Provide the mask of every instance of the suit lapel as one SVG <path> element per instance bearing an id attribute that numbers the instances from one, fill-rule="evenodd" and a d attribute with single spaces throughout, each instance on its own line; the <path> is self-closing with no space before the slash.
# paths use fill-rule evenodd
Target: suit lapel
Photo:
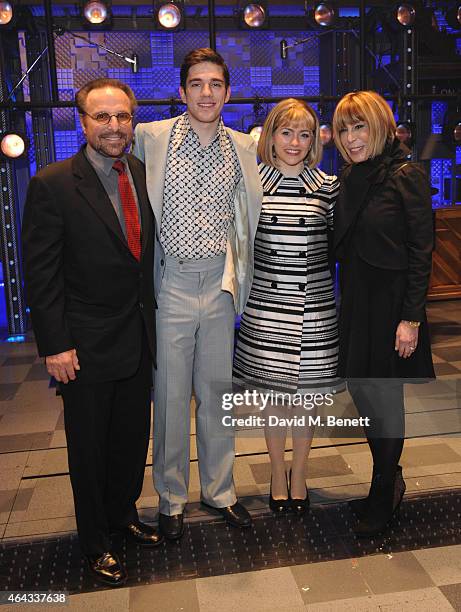
<path id="1" fill-rule="evenodd" d="M 351 187 L 347 187 L 346 177 L 347 169 L 341 178 L 341 187 L 337 202 L 335 206 L 334 235 L 334 249 L 338 246 L 355 220 L 357 215 L 362 208 L 363 204 L 371 186 L 370 182 L 364 177 L 354 183 L 353 194 Z"/>
<path id="2" fill-rule="evenodd" d="M 136 163 L 134 158 L 130 155 L 127 155 L 127 159 L 134 185 L 136 190 L 141 217 L 142 237 L 142 253 L 143 255 L 146 248 L 146 246 L 151 239 L 151 232 L 152 228 L 151 217 L 152 213 L 149 202 L 146 186 L 146 181 L 144 172 L 142 170 L 141 162 Z"/>
<path id="3" fill-rule="evenodd" d="M 150 154 L 145 155 L 146 160 L 149 160 L 149 167 L 146 167 L 146 177 L 150 202 L 155 217 L 157 230 L 161 227 L 165 178 L 168 155 L 168 148 L 172 129 L 175 121 L 172 121 L 168 128 L 163 130 L 158 134 L 145 141 L 145 145 L 146 151 L 151 148 Z M 152 160 L 155 160 L 154 164 Z"/>
<path id="4" fill-rule="evenodd" d="M 95 171 L 86 157 L 82 149 L 73 157 L 72 168 L 74 175 L 79 178 L 76 188 L 83 197 L 116 237 L 128 248 L 128 246 L 121 227 L 116 213 L 108 196 Z"/>

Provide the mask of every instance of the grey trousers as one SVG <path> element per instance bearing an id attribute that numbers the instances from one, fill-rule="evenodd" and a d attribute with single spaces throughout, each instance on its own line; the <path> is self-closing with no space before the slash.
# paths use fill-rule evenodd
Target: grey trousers
<path id="1" fill-rule="evenodd" d="M 156 323 L 158 352 L 154 388 L 154 430 L 153 469 L 154 485 L 160 497 L 159 511 L 167 516 L 182 513 L 188 497 L 190 450 L 190 401 L 193 387 L 196 401 L 196 439 L 202 500 L 215 507 L 234 505 L 236 497 L 232 474 L 234 458 L 234 432 L 222 425 L 222 393 L 231 391 L 233 342 L 235 314 L 232 295 L 220 289 L 225 257 L 220 257 L 198 260 L 165 258 L 165 271 L 159 296 Z"/>

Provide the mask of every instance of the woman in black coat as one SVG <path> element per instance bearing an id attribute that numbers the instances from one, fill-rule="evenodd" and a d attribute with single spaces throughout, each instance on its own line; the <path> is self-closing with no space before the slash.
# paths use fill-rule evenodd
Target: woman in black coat
<path id="1" fill-rule="evenodd" d="M 347 163 L 341 178 L 341 189 L 335 210 L 334 245 L 336 257 L 340 264 L 341 289 L 339 375 L 347 378 L 349 390 L 361 416 L 370 418 L 366 433 L 373 459 L 373 478 L 368 498 L 350 503 L 360 519 L 356 532 L 358 536 L 371 536 L 384 530 L 397 509 L 406 489 L 399 461 L 403 447 L 405 424 L 403 382 L 434 378 L 425 307 L 426 295 L 430 278 L 433 229 L 430 187 L 424 171 L 407 160 L 395 136 L 396 124 L 390 108 L 384 99 L 371 90 L 349 93 L 341 99 L 334 113 L 333 126 L 336 145 Z"/>

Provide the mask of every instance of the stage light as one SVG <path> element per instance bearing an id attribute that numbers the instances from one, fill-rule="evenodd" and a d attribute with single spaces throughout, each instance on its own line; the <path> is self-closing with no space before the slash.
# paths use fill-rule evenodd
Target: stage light
<path id="1" fill-rule="evenodd" d="M 334 23 L 336 19 L 336 14 L 334 8 L 331 4 L 327 3 L 320 3 L 314 7 L 313 12 L 313 19 L 318 26 L 325 27 L 331 27 Z"/>
<path id="2" fill-rule="evenodd" d="M 322 146 L 326 146 L 332 142 L 332 129 L 331 124 L 327 123 L 322 123 L 319 128 L 319 135 Z"/>
<path id="3" fill-rule="evenodd" d="M 261 124 L 254 124 L 249 127 L 248 132 L 250 136 L 254 139 L 256 143 L 258 143 L 260 139 L 262 133 L 263 127 Z"/>
<path id="4" fill-rule="evenodd" d="M 456 5 L 447 11 L 446 15 L 446 19 L 447 23 L 451 28 L 456 29 L 461 29 L 461 3 L 460 5 Z"/>
<path id="5" fill-rule="evenodd" d="M 268 25 L 267 5 L 260 3 L 250 3 L 242 6 L 240 11 L 241 19 L 241 23 L 244 27 L 252 29 L 260 29 Z"/>
<path id="6" fill-rule="evenodd" d="M 0 2 L 0 26 L 4 26 L 10 23 L 13 17 L 13 9 L 12 5 L 8 2 Z"/>
<path id="7" fill-rule="evenodd" d="M 409 27 L 414 25 L 416 18 L 416 11 L 413 5 L 408 3 L 402 3 L 404 4 L 399 4 L 396 8 L 395 16 L 398 22 L 401 26 L 405 27 Z"/>
<path id="8" fill-rule="evenodd" d="M 172 31 L 180 29 L 182 27 L 184 19 L 184 3 L 181 1 L 174 0 L 176 1 L 170 1 L 157 4 L 156 15 L 157 26 L 161 29 Z"/>
<path id="9" fill-rule="evenodd" d="M 97 1 L 84 2 L 82 8 L 83 15 L 86 21 L 86 25 L 93 26 L 109 25 L 112 17 L 110 3 L 106 1 Z"/>
<path id="10" fill-rule="evenodd" d="M 11 159 L 15 159 L 26 156 L 27 151 L 27 138 L 19 132 L 9 131 L 2 135 L 1 134 L 0 151 L 3 158 Z"/>

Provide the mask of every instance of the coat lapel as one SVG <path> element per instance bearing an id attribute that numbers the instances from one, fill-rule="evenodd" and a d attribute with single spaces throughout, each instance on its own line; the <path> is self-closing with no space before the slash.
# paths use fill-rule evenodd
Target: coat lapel
<path id="1" fill-rule="evenodd" d="M 108 196 L 95 171 L 86 157 L 84 153 L 84 148 L 83 146 L 73 159 L 72 168 L 74 175 L 80 179 L 77 185 L 77 189 L 82 196 L 117 238 L 128 248 L 128 246 L 121 227 L 116 213 Z"/>
<path id="2" fill-rule="evenodd" d="M 334 218 L 334 248 L 336 249 L 348 231 L 362 207 L 371 185 L 366 177 L 362 177 L 354 183 L 353 191 L 347 183 L 347 177 L 350 171 L 350 166 L 343 173 L 341 177 L 341 187 L 335 207 Z"/>

